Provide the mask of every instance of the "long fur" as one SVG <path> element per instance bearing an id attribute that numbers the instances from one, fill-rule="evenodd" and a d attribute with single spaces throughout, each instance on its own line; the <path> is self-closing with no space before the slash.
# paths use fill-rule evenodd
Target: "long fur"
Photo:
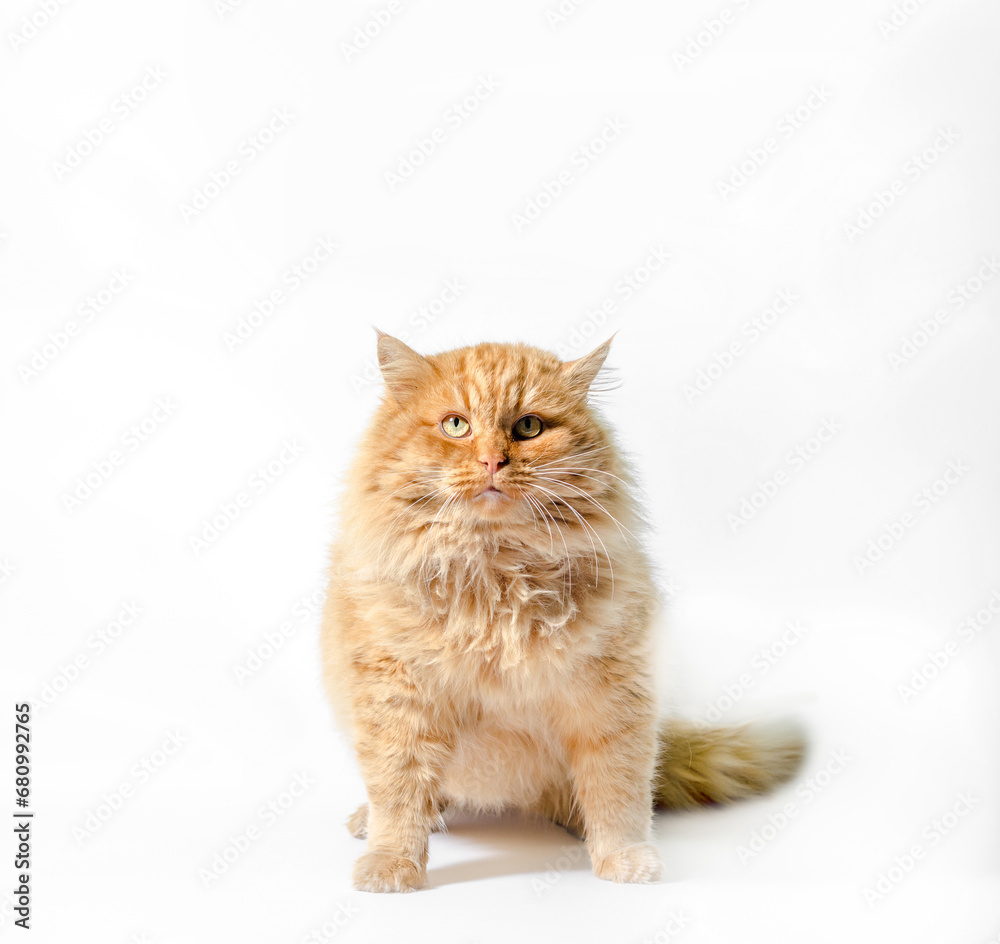
<path id="1" fill-rule="evenodd" d="M 641 539 L 643 518 L 632 480 L 609 429 L 587 401 L 609 345 L 569 364 L 526 345 L 483 344 L 423 358 L 395 339 L 380 334 L 378 354 L 387 390 L 358 452 L 341 505 L 341 527 L 332 554 L 322 638 L 325 680 L 334 709 L 354 743 L 370 801 L 350 818 L 351 831 L 369 842 L 353 873 L 356 887 L 371 891 L 407 891 L 424 883 L 428 835 L 449 806 L 489 810 L 515 807 L 540 813 L 585 837 L 596 875 L 624 883 L 656 880 L 660 857 L 648 841 L 653 803 L 677 807 L 734 799 L 771 787 L 791 775 L 803 751 L 800 735 L 747 729 L 702 731 L 680 722 L 658 722 L 650 666 L 650 622 L 658 601 Z M 470 436 L 454 440 L 443 433 L 440 422 L 454 412 L 470 421 Z M 536 438 L 518 439 L 513 426 L 526 413 L 541 417 L 545 428 Z M 492 482 L 504 495 L 482 492 Z"/>

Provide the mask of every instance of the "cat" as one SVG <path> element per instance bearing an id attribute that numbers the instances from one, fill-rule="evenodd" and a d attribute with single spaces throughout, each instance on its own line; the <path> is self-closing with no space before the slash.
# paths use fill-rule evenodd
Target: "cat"
<path id="1" fill-rule="evenodd" d="M 352 739 L 369 798 L 347 822 L 352 834 L 368 842 L 352 873 L 355 888 L 371 892 L 410 891 L 425 884 L 429 837 L 449 807 L 497 811 L 512 807 L 541 814 L 585 840 L 595 875 L 615 882 L 657 882 L 662 865 L 649 836 L 654 806 L 678 808 L 732 800 L 770 789 L 793 775 L 803 756 L 804 740 L 796 725 L 709 728 L 658 718 L 651 667 L 651 620 L 658 602 L 649 560 L 636 534 L 642 532 L 644 513 L 613 435 L 591 402 L 611 340 L 579 359 L 563 362 L 551 353 L 523 344 L 484 343 L 423 357 L 397 338 L 378 332 L 378 360 L 386 391 L 358 451 L 343 498 L 339 534 L 333 545 L 321 639 L 324 679 L 335 713 Z"/>

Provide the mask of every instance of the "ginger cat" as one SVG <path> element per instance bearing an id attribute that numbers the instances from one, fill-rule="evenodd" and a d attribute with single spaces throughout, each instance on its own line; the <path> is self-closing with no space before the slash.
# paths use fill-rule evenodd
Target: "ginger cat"
<path id="1" fill-rule="evenodd" d="M 651 669 L 649 621 L 657 603 L 647 555 L 633 533 L 642 530 L 642 512 L 612 435 L 587 400 L 611 342 L 570 363 L 531 346 L 486 343 L 425 357 L 380 332 L 377 355 L 387 390 L 358 453 L 342 503 L 340 534 L 333 549 L 322 635 L 324 677 L 334 708 L 354 742 L 369 798 L 347 825 L 368 847 L 354 867 L 354 887 L 372 892 L 411 891 L 425 882 L 429 835 L 449 806 L 486 810 L 514 807 L 540 813 L 585 839 L 596 876 L 619 882 L 653 882 L 660 876 L 660 857 L 649 840 L 653 805 L 676 807 L 731 800 L 769 789 L 793 774 L 803 754 L 803 740 L 793 728 L 702 729 L 678 720 L 658 720 Z"/>

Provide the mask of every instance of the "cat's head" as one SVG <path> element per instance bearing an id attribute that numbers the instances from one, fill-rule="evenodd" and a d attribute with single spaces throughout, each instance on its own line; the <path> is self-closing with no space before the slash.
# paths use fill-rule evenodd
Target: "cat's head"
<path id="1" fill-rule="evenodd" d="M 622 472 L 610 435 L 588 405 L 588 396 L 608 353 L 610 340 L 582 358 L 565 362 L 548 352 L 522 344 L 485 343 L 428 356 L 420 355 L 398 339 L 380 333 L 377 358 L 386 384 L 386 398 L 370 442 L 376 451 L 372 488 L 409 505 L 429 520 L 463 520 L 501 525 L 536 522 L 539 528 L 552 520 L 576 529 L 600 517 L 600 507 L 617 488 Z"/>

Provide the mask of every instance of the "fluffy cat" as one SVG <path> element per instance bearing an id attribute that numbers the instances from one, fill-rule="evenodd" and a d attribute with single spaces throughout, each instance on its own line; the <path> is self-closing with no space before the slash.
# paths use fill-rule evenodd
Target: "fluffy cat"
<path id="1" fill-rule="evenodd" d="M 369 798 L 347 824 L 368 846 L 353 868 L 355 888 L 376 892 L 413 890 L 425 882 L 429 835 L 451 805 L 487 811 L 513 807 L 540 813 L 585 839 L 596 876 L 619 882 L 653 882 L 660 876 L 660 856 L 649 840 L 653 806 L 680 807 L 731 800 L 769 789 L 793 774 L 804 748 L 797 730 L 753 727 L 703 729 L 678 720 L 658 721 L 652 676 L 649 623 L 657 602 L 648 559 L 634 533 L 642 529 L 641 510 L 611 433 L 587 401 L 611 342 L 570 363 L 530 346 L 486 343 L 425 357 L 380 332 L 377 355 L 387 390 L 358 452 L 342 503 L 340 533 L 333 548 L 322 634 L 325 682 L 335 710 L 353 740 Z"/>

